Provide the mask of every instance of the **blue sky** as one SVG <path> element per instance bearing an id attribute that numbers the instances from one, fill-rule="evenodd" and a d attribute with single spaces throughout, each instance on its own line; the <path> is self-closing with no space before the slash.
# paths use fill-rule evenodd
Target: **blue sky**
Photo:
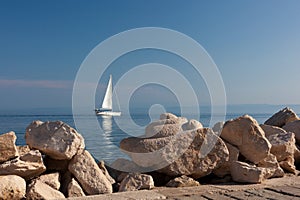
<path id="1" fill-rule="evenodd" d="M 241 1 L 237 0 L 221 1 L 175 1 L 171 0 L 161 1 L 156 0 L 152 1 L 134 0 L 127 1 L 65 0 L 53 0 L 49 1 L 31 0 L 24 1 L 4 0 L 0 2 L 0 86 L 1 100 L 0 109 L 47 107 L 70 107 L 72 102 L 72 85 L 81 64 L 90 51 L 102 41 L 113 35 L 129 29 L 149 26 L 169 28 L 183 33 L 193 38 L 205 48 L 217 65 L 223 78 L 229 104 L 300 104 L 299 84 L 300 62 L 300 1 L 294 0 L 265 0 Z M 156 95 L 162 95 L 161 91 L 151 90 L 147 88 L 144 93 L 150 93 L 150 97 L 145 99 L 145 101 Z M 117 73 L 117 66 L 111 73 Z M 141 93 L 134 96 L 143 96 Z"/>

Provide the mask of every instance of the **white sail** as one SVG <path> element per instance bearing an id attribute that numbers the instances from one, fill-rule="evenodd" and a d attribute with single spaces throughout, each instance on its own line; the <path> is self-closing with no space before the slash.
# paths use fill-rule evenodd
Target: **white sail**
<path id="1" fill-rule="evenodd" d="M 105 95 L 103 101 L 102 105 L 102 109 L 105 109 L 112 110 L 112 75 L 110 75 L 109 81 L 107 87 Z"/>
<path id="2" fill-rule="evenodd" d="M 121 116 L 121 112 L 116 112 L 112 111 L 112 79 L 112 75 L 110 75 L 109 81 L 107 87 L 103 101 L 102 106 L 100 109 L 97 109 L 96 107 L 95 111 L 96 115 L 105 116 Z"/>

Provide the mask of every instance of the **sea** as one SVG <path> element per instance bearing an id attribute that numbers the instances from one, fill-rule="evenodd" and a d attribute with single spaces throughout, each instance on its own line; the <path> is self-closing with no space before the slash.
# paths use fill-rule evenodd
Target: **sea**
<path id="1" fill-rule="evenodd" d="M 75 128 L 84 137 L 86 148 L 97 160 L 103 160 L 107 163 L 111 163 L 119 158 L 128 158 L 127 155 L 120 150 L 119 144 L 122 139 L 133 136 L 136 137 L 143 135 L 145 127 L 152 121 L 158 120 L 160 113 L 151 113 L 151 115 L 144 109 L 138 109 L 134 110 L 128 115 L 122 115 L 119 117 L 105 117 L 97 116 L 92 112 L 89 114 L 73 117 L 71 109 L 33 109 L 20 112 L 20 110 L 13 110 L 0 111 L 0 134 L 11 131 L 15 132 L 17 137 L 16 144 L 19 145 L 26 145 L 25 136 L 26 128 L 31 122 L 37 120 L 44 121 L 62 121 Z M 288 105 L 229 105 L 227 108 L 226 114 L 220 114 L 216 113 L 212 118 L 212 115 L 207 108 L 201 109 L 200 115 L 196 115 L 191 112 L 188 116 L 182 116 L 191 119 L 196 119 L 200 121 L 204 127 L 211 127 L 213 123 L 211 121 L 213 117 L 215 122 L 220 121 L 224 121 L 236 118 L 245 114 L 249 115 L 256 119 L 259 123 L 263 123 L 270 117 L 281 109 Z M 290 105 L 291 108 L 300 116 L 300 105 Z M 177 108 L 170 108 L 166 110 L 180 116 L 179 109 Z"/>

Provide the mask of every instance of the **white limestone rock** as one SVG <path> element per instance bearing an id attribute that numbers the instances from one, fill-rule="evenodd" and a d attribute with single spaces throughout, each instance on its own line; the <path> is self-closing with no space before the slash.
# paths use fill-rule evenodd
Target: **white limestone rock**
<path id="1" fill-rule="evenodd" d="M 266 158 L 269 154 L 271 149 L 271 144 L 267 139 L 263 130 L 259 125 L 255 119 L 247 115 L 245 115 L 238 118 L 231 120 L 227 121 L 224 125 L 223 130 L 222 128 L 221 138 L 233 145 L 237 147 L 242 155 L 247 159 L 255 164 Z"/>
<path id="2" fill-rule="evenodd" d="M 27 199 L 34 200 L 45 199 L 43 200 L 58 199 L 64 199 L 65 197 L 60 191 L 56 190 L 50 186 L 43 182 L 38 180 L 36 180 L 34 181 L 28 185 L 27 191 L 26 195 Z"/>
<path id="3" fill-rule="evenodd" d="M 209 128 L 204 128 L 195 130 L 182 132 L 168 137 L 148 138 L 128 138 L 124 139 L 120 142 L 120 146 L 131 158 L 133 162 L 142 167 L 148 167 L 153 169 L 157 169 L 158 172 L 171 176 L 177 176 L 186 175 L 195 178 L 199 178 L 209 174 L 216 168 L 229 159 L 229 152 L 224 142 Z"/>
<path id="4" fill-rule="evenodd" d="M 129 191 L 133 191 L 145 189 L 151 189 L 154 187 L 154 183 L 153 179 L 150 175 L 134 173 L 129 173 L 122 181 L 119 188 L 119 192 Z"/>
<path id="5" fill-rule="evenodd" d="M 19 176 L 15 175 L 6 175 L 4 176 L 0 176 L 0 199 L 6 200 L 13 199 L 21 199 L 25 198 L 26 190 L 26 183 L 24 179 Z"/>
<path id="6" fill-rule="evenodd" d="M 26 142 L 29 146 L 31 148 L 37 149 L 54 159 L 61 160 L 69 160 L 75 155 L 82 152 L 85 146 L 83 137 L 74 129 L 61 121 L 48 122 L 34 121 L 26 129 L 26 134 L 25 136 Z"/>
<path id="7" fill-rule="evenodd" d="M 37 150 L 32 150 L 27 153 L 24 154 L 19 157 L 9 161 L 0 164 L 0 175 L 17 175 L 22 177 L 26 180 L 28 180 L 37 176 L 41 174 L 45 171 L 46 171 L 46 168 L 43 162 L 41 153 Z"/>
<path id="8" fill-rule="evenodd" d="M 7 161 L 18 156 L 19 155 L 16 147 L 15 142 L 17 138 L 14 132 L 12 131 L 9 132 L 4 134 L 1 134 L 0 137 L 0 163 Z"/>
<path id="9" fill-rule="evenodd" d="M 200 183 L 192 178 L 191 178 L 187 176 L 183 175 L 179 177 L 177 177 L 169 181 L 166 185 L 168 187 L 191 187 L 200 186 Z"/>
<path id="10" fill-rule="evenodd" d="M 298 120 L 299 120 L 299 118 L 295 112 L 291 109 L 287 107 L 281 110 L 276 113 L 265 122 L 264 124 L 269 125 L 280 127 L 282 127 L 286 124 L 293 121 Z"/>
<path id="11" fill-rule="evenodd" d="M 74 157 L 70 162 L 68 168 L 71 173 L 75 176 L 84 190 L 88 195 L 94 195 L 108 193 L 112 193 L 112 185 L 111 183 L 103 173 L 89 152 L 85 150 L 82 154 L 75 155 Z"/>

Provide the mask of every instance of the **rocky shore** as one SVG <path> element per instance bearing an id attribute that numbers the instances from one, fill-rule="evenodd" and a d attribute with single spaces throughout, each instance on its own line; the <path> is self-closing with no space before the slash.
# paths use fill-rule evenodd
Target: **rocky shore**
<path id="1" fill-rule="evenodd" d="M 264 124 L 259 124 L 252 116 L 246 115 L 224 122 L 217 123 L 212 129 L 203 127 L 199 121 L 176 116 L 170 113 L 161 114 L 160 119 L 148 125 L 143 136 L 126 138 L 120 142 L 120 147 L 132 160 L 118 159 L 110 165 L 106 165 L 103 161 L 97 163 L 90 153 L 85 149 L 84 139 L 75 129 L 60 121 L 48 122 L 34 121 L 26 129 L 25 137 L 27 146 L 15 146 L 16 136 L 13 131 L 0 135 L 0 199 L 59 199 L 120 192 L 142 190 L 158 190 L 159 186 L 168 187 L 202 187 L 199 185 L 229 182 L 258 184 L 265 183 L 268 179 L 282 177 L 292 174 L 297 175 L 300 161 L 300 119 L 290 108 L 284 108 L 269 118 Z"/>

